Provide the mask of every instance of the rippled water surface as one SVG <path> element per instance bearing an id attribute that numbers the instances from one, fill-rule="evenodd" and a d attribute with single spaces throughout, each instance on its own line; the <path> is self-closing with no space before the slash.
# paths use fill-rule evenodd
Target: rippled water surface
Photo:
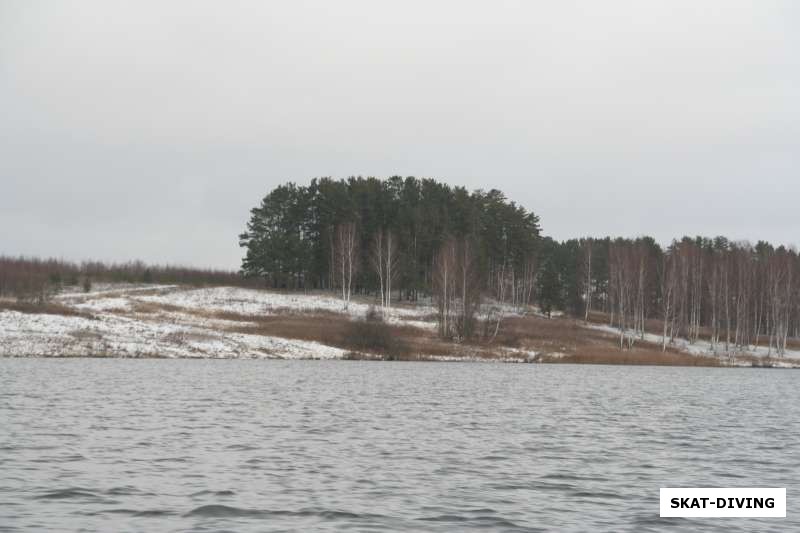
<path id="1" fill-rule="evenodd" d="M 796 371 L 551 365 L 170 360 L 0 359 L 0 531 L 472 531 L 660 531 L 666 529 L 737 531 L 800 529 L 800 481 L 800 396 Z M 659 519 L 658 488 L 668 486 L 787 487 L 787 519 Z"/>

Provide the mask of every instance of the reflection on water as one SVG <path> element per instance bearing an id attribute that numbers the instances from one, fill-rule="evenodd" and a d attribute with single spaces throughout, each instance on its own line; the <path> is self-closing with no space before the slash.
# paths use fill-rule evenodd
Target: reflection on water
<path id="1" fill-rule="evenodd" d="M 658 531 L 665 529 L 737 531 L 800 529 L 796 500 L 800 455 L 798 373 L 790 371 L 597 366 L 278 361 L 0 359 L 0 530 L 205 531 L 469 531 L 609 530 Z M 787 487 L 787 519 L 659 519 L 658 488 L 669 486 Z"/>

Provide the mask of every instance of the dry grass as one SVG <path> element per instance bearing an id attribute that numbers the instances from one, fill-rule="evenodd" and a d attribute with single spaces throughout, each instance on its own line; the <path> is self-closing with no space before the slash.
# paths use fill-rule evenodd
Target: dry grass
<path id="1" fill-rule="evenodd" d="M 270 336 L 315 342 L 348 350 L 350 359 L 385 359 L 418 360 L 433 356 L 503 359 L 509 357 L 509 349 L 538 353 L 540 362 L 568 363 L 623 364 L 702 366 L 718 366 L 719 362 L 714 358 L 695 356 L 672 349 L 662 352 L 659 346 L 640 341 L 631 349 L 620 350 L 616 335 L 583 327 L 581 321 L 565 318 L 548 319 L 535 316 L 509 318 L 504 320 L 497 336 L 490 344 L 477 342 L 458 344 L 441 340 L 434 332 L 406 325 L 386 324 L 382 325 L 403 349 L 390 354 L 381 346 L 367 346 L 359 337 L 358 322 L 345 315 L 325 310 L 302 312 L 287 309 L 265 316 L 181 309 L 197 316 L 242 323 L 229 329 L 241 333 Z"/>
<path id="2" fill-rule="evenodd" d="M 132 313 L 145 314 L 155 314 L 161 312 L 187 312 L 183 307 L 168 304 L 134 300 L 130 300 L 132 309 L 131 310 Z"/>
<path id="3" fill-rule="evenodd" d="M 449 356 L 457 354 L 461 347 L 440 340 L 434 333 L 411 326 L 381 323 L 382 334 L 392 339 L 390 350 L 383 341 L 375 343 L 375 336 L 363 328 L 362 321 L 352 319 L 345 315 L 325 310 L 317 310 L 312 313 L 301 313 L 288 312 L 263 316 L 230 313 L 212 313 L 208 317 L 242 322 L 242 326 L 235 326 L 229 331 L 315 342 L 351 351 L 351 358 L 417 360 L 421 354 Z M 373 337 L 371 342 L 365 337 Z"/>
<path id="4" fill-rule="evenodd" d="M 387 355 L 379 346 L 372 349 L 360 342 L 359 335 L 366 337 L 368 332 L 359 330 L 360 321 L 354 321 L 343 315 L 334 313 L 314 314 L 298 314 L 294 313 L 277 315 L 259 316 L 238 315 L 230 313 L 216 314 L 216 318 L 246 322 L 243 326 L 231 328 L 236 332 L 278 337 L 315 342 L 348 350 L 363 351 Z M 403 349 L 391 356 L 398 358 L 408 358 L 409 354 L 418 353 L 426 347 L 425 336 L 430 337 L 429 333 L 413 327 L 382 324 L 389 336 L 403 345 Z"/>
<path id="5" fill-rule="evenodd" d="M 81 311 L 55 302 L 37 303 L 10 301 L 12 300 L 0 300 L 0 310 L 6 310 L 15 311 L 28 314 L 45 314 L 67 316 L 80 317 L 90 319 L 96 319 L 93 315 L 87 312 Z"/>
<path id="6" fill-rule="evenodd" d="M 657 349 L 642 346 L 624 350 L 619 350 L 619 348 L 603 347 L 598 346 L 590 351 L 565 355 L 561 357 L 549 359 L 545 355 L 544 362 L 569 363 L 612 364 L 635 365 L 686 366 L 719 366 L 720 362 L 716 358 L 697 356 L 691 354 L 667 351 L 663 352 Z"/>
<path id="7" fill-rule="evenodd" d="M 502 345 L 535 351 L 541 354 L 540 360 L 544 362 L 565 363 L 622 364 L 700 366 L 719 366 L 717 358 L 697 356 L 670 348 L 664 353 L 658 345 L 638 340 L 632 349 L 619 349 L 618 336 L 584 327 L 581 321 L 565 318 L 549 319 L 537 317 L 510 318 L 504 322 L 496 342 Z"/>
<path id="8" fill-rule="evenodd" d="M 162 336 L 162 340 L 173 344 L 184 345 L 190 342 L 195 342 L 212 341 L 216 339 L 214 335 L 202 333 L 203 332 L 196 332 L 174 331 L 166 334 Z"/>
<path id="9" fill-rule="evenodd" d="M 76 339 L 80 341 L 88 341 L 86 340 L 97 341 L 102 340 L 103 337 L 101 333 L 91 330 L 92 329 L 82 328 L 84 329 L 79 329 L 69 332 L 69 335 Z"/>

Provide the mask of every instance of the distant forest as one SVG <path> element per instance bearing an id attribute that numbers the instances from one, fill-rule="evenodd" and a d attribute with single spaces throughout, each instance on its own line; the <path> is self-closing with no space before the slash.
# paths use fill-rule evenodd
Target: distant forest
<path id="1" fill-rule="evenodd" d="M 521 306 L 536 304 L 546 315 L 557 309 L 589 321 L 591 312 L 602 312 L 609 323 L 620 328 L 620 346 L 631 346 L 657 323 L 665 346 L 679 336 L 694 342 L 702 337 L 730 352 L 753 345 L 768 345 L 781 355 L 789 338 L 800 335 L 800 260 L 795 250 L 766 243 L 732 242 L 726 238 L 682 237 L 663 249 L 653 238 L 584 238 L 558 242 L 541 234 L 539 218 L 495 189 L 470 191 L 428 179 L 394 177 L 387 179 L 352 177 L 345 180 L 313 179 L 307 187 L 290 183 L 274 188 L 254 210 L 239 243 L 246 251 L 241 270 L 244 276 L 262 278 L 268 287 L 299 290 L 318 289 L 338 291 L 346 303 L 353 294 L 374 294 L 382 307 L 400 301 L 432 296 L 438 307 L 440 332 L 446 337 L 464 338 L 487 333 L 486 323 L 495 320 L 504 305 Z M 494 305 L 494 314 L 485 310 L 487 301 Z"/>
<path id="2" fill-rule="evenodd" d="M 237 272 L 217 269 L 204 269 L 191 267 L 164 265 L 149 265 L 139 261 L 120 263 L 105 263 L 97 261 L 85 261 L 80 263 L 56 259 L 0 256 L 0 298 L 10 298 L 25 302 L 38 303 L 45 303 L 51 296 L 64 289 L 87 292 L 92 289 L 94 283 L 141 283 L 184 284 L 200 286 L 207 285 L 264 286 L 257 280 L 246 278 Z"/>

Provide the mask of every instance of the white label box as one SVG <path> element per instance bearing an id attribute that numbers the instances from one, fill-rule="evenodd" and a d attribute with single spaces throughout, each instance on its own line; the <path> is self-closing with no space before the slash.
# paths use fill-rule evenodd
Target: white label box
<path id="1" fill-rule="evenodd" d="M 786 488 L 660 488 L 660 517 L 786 517 Z"/>

